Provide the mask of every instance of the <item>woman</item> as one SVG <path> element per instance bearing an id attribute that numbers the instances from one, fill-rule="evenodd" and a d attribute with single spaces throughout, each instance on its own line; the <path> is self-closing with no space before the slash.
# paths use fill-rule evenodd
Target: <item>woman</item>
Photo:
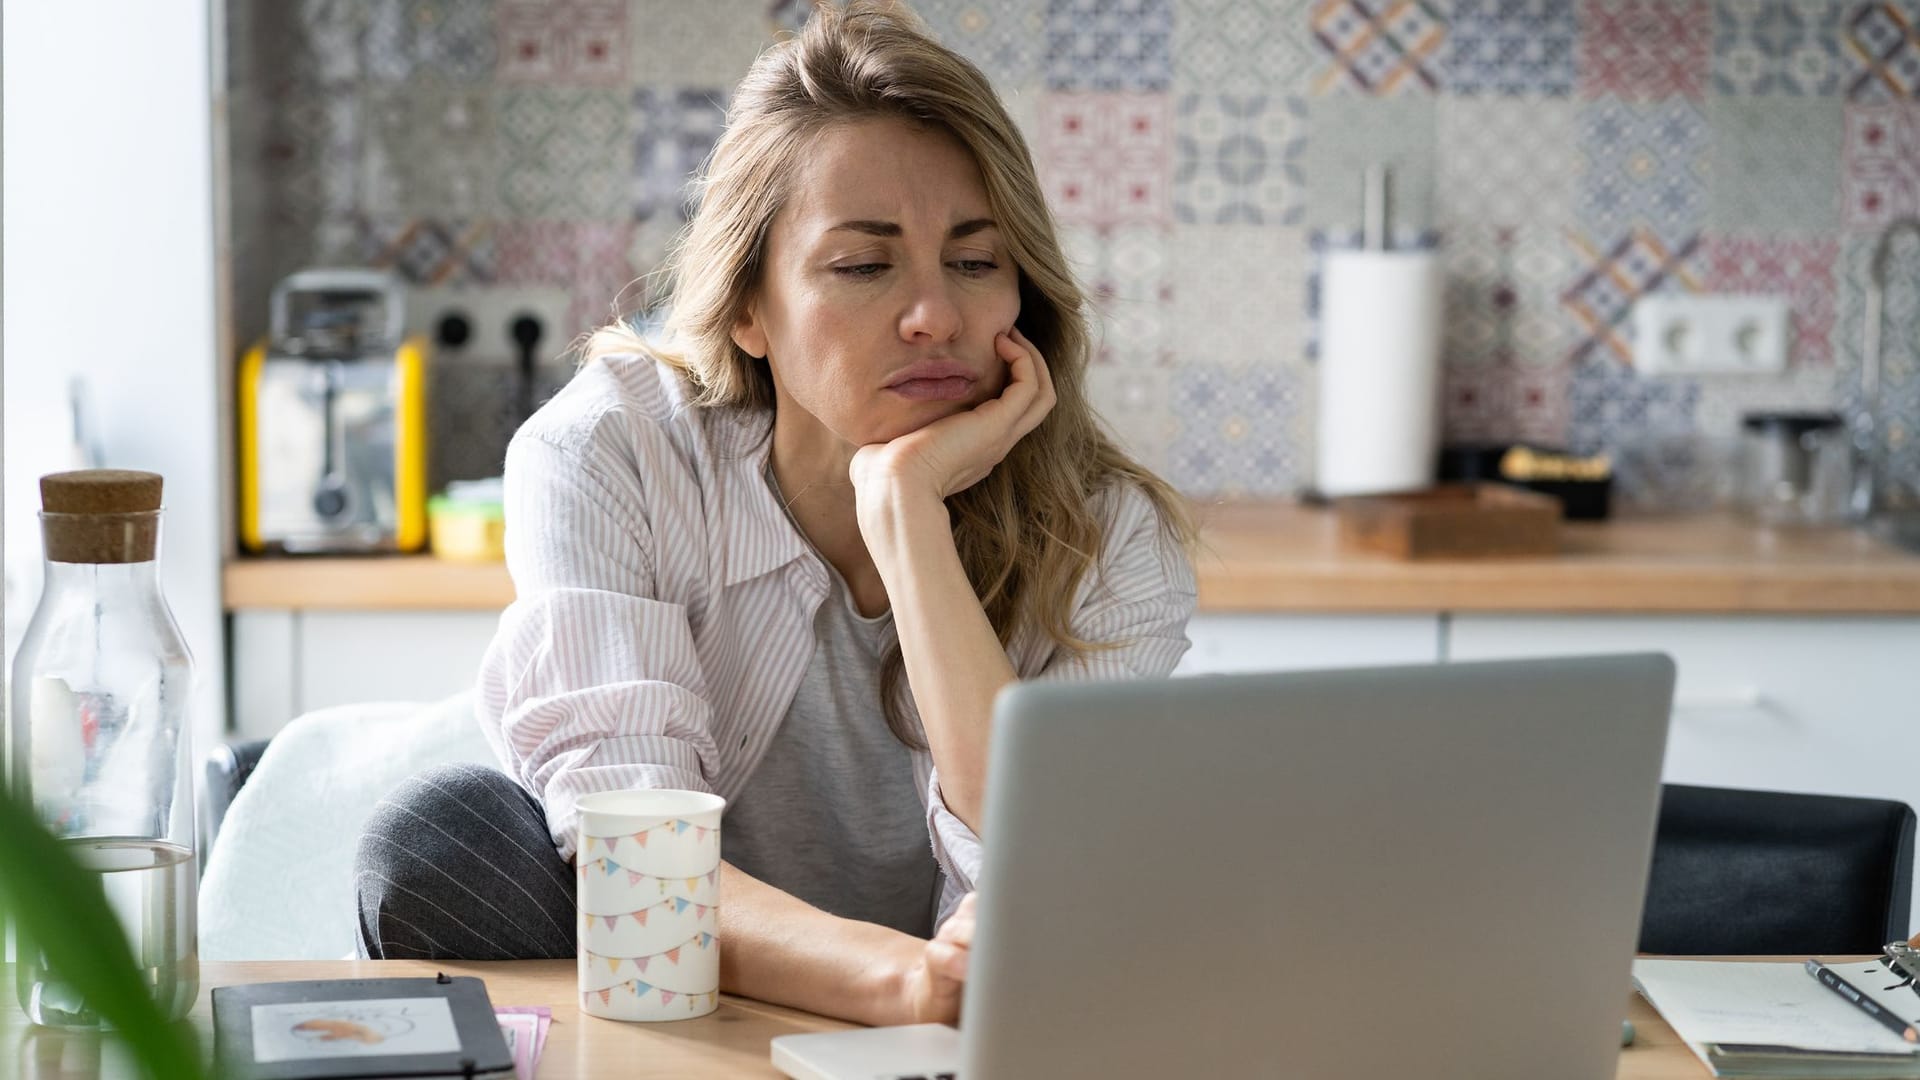
<path id="1" fill-rule="evenodd" d="M 1169 488 L 1121 454 L 1098 428 L 1083 391 L 1088 331 L 1023 141 L 982 75 L 889 4 L 819 9 L 801 34 L 763 53 L 741 85 L 701 182 L 700 208 L 667 264 L 672 304 L 663 344 L 648 344 L 618 324 L 592 335 L 578 375 L 517 434 L 507 457 L 508 562 L 517 589 L 479 676 L 482 724 L 513 779 L 484 769 L 442 769 L 408 783 L 380 810 L 361 846 L 362 944 L 370 956 L 572 956 L 574 801 L 585 792 L 651 786 L 713 791 L 726 798 L 722 989 L 874 1024 L 955 1019 L 964 982 L 993 694 L 1014 679 L 1165 676 L 1183 652 L 1194 596 L 1186 523 Z"/>

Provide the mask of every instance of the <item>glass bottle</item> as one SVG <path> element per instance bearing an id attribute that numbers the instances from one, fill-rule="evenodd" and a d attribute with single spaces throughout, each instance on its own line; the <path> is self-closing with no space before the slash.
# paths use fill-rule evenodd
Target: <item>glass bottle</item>
<path id="1" fill-rule="evenodd" d="M 174 1020 L 185 1015 L 197 996 L 199 980 L 196 931 L 197 866 L 187 724 L 193 660 L 160 589 L 158 563 L 162 478 L 154 473 L 117 470 L 84 470 L 41 478 L 45 586 L 18 650 L 13 669 L 11 785 L 81 866 L 99 873 L 109 905 L 126 933 L 142 977 L 162 1012 Z M 100 1018 L 27 939 L 19 942 L 16 967 L 18 1001 L 37 1024 L 71 1028 L 99 1028 Z"/>

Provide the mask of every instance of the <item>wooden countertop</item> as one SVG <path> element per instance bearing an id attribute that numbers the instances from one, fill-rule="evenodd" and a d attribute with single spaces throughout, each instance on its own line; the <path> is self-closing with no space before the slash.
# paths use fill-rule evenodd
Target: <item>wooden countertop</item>
<path id="1" fill-rule="evenodd" d="M 1763 528 L 1729 514 L 1633 518 L 1563 525 L 1561 551 L 1556 556 L 1412 562 L 1343 548 L 1333 513 L 1288 502 L 1248 502 L 1201 505 L 1202 547 L 1196 559 L 1202 612 L 1502 612 L 1623 613 L 1920 614 L 1920 558 L 1850 528 Z M 231 561 L 223 571 L 226 609 L 499 610 L 514 597 L 504 566 L 447 563 L 425 556 L 396 557 L 249 559 Z"/>

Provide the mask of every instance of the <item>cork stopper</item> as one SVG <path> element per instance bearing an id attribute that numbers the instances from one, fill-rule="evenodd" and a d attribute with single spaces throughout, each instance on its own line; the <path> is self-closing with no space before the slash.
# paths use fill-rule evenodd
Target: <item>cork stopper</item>
<path id="1" fill-rule="evenodd" d="M 66 563 L 131 563 L 152 561 L 156 558 L 163 480 L 159 474 L 130 470 L 94 469 L 51 474 L 41 478 L 43 537 L 48 560 Z"/>

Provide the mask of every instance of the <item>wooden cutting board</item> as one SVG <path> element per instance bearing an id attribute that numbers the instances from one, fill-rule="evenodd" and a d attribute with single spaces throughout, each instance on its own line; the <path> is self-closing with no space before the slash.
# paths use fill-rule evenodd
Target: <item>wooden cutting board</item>
<path id="1" fill-rule="evenodd" d="M 1562 506 L 1558 499 L 1502 484 L 1445 485 L 1416 492 L 1335 499 L 1342 545 L 1409 559 L 1499 557 L 1557 554 Z"/>

